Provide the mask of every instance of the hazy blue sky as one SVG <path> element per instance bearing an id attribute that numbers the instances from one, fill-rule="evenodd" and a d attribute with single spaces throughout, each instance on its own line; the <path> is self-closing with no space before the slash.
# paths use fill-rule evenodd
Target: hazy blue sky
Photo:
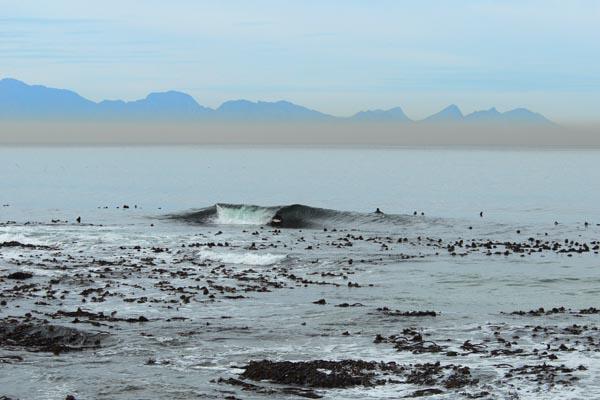
<path id="1" fill-rule="evenodd" d="M 466 112 L 496 106 L 501 110 L 522 106 L 538 111 L 558 121 L 598 121 L 600 105 L 600 1 L 568 0 L 447 0 L 391 1 L 377 0 L 230 1 L 154 0 L 52 1 L 0 0 L 0 77 L 13 77 L 30 82 L 70 88 L 91 99 L 117 98 L 132 99 L 145 96 L 149 91 L 176 89 L 190 93 L 202 104 L 215 107 L 225 100 L 241 98 L 269 100 L 285 99 L 337 115 L 348 115 L 365 108 L 389 108 L 400 104 L 411 117 L 420 118 L 454 102 Z"/>

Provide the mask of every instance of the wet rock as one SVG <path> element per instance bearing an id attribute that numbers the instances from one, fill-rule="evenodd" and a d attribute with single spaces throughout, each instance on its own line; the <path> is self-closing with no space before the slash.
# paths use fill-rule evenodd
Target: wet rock
<path id="1" fill-rule="evenodd" d="M 246 366 L 241 378 L 257 381 L 267 380 L 273 383 L 284 384 L 290 384 L 309 387 L 322 388 L 342 388 L 356 386 L 372 386 L 376 384 L 374 372 L 378 367 L 378 363 L 355 360 L 333 361 L 322 361 L 292 362 L 287 361 L 277 362 L 266 360 L 252 361 Z"/>
<path id="2" fill-rule="evenodd" d="M 525 316 L 535 317 L 552 315 L 557 314 L 587 315 L 600 314 L 600 309 L 594 307 L 590 307 L 586 309 L 575 310 L 561 306 L 559 307 L 554 307 L 550 309 L 546 309 L 541 307 L 535 310 L 523 311 L 514 311 L 508 314 L 512 315 Z"/>
<path id="3" fill-rule="evenodd" d="M 388 363 L 358 360 L 327 361 L 321 360 L 298 362 L 261 360 L 263 361 L 252 361 L 245 366 L 240 378 L 260 382 L 267 382 L 283 385 L 294 385 L 304 387 L 326 389 L 354 387 L 358 386 L 369 387 L 394 383 L 405 383 L 423 386 L 441 386 L 447 389 L 457 389 L 478 384 L 478 380 L 471 377 L 471 373 L 468 367 L 453 364 L 443 365 L 436 363 L 401 365 L 392 362 Z M 423 396 L 442 393 L 441 388 L 420 390 Z M 242 385 L 249 385 L 243 381 L 236 380 L 235 384 Z"/>
<path id="4" fill-rule="evenodd" d="M 23 361 L 23 359 L 21 356 L 15 355 L 10 355 L 4 356 L 0 355 L 0 364 L 10 364 Z M 1 396 L 0 399 L 1 400 Z"/>
<path id="5" fill-rule="evenodd" d="M 376 310 L 388 316 L 416 317 L 436 317 L 438 314 L 434 311 L 408 311 L 392 310 L 387 307 L 381 307 Z"/>
<path id="6" fill-rule="evenodd" d="M 295 395 L 301 397 L 315 399 L 319 399 L 323 397 L 310 389 L 287 387 L 274 389 L 249 383 L 238 379 L 232 378 L 225 379 L 219 378 L 218 382 L 240 387 L 245 391 L 250 391 L 264 395 L 287 394 Z"/>
<path id="7" fill-rule="evenodd" d="M 402 352 L 406 351 L 411 352 L 414 354 L 433 353 L 441 353 L 445 348 L 432 341 L 426 340 L 423 337 L 423 333 L 415 329 L 409 328 L 405 328 L 400 335 L 392 335 L 386 338 L 380 335 L 376 336 L 374 343 L 392 343 L 397 351 Z"/>
<path id="8" fill-rule="evenodd" d="M 466 386 L 472 386 L 477 384 L 478 380 L 471 377 L 470 369 L 468 367 L 456 365 L 442 365 L 438 362 L 434 363 L 416 364 L 407 377 L 406 382 L 421 385 L 430 385 L 441 384 L 448 389 L 453 389 L 462 388 Z"/>
<path id="9" fill-rule="evenodd" d="M 7 279 L 20 280 L 24 280 L 29 279 L 33 277 L 33 274 L 28 272 L 23 272 L 19 271 L 10 274 L 6 276 Z"/>
<path id="10" fill-rule="evenodd" d="M 418 390 L 404 397 L 408 398 L 411 398 L 428 396 L 445 393 L 443 391 L 443 390 L 435 388 L 431 388 L 427 389 Z"/>
<path id="11" fill-rule="evenodd" d="M 107 333 L 95 333 L 82 331 L 67 327 L 40 323 L 24 323 L 14 320 L 0 321 L 0 346 L 18 347 L 22 347 L 30 351 L 41 352 L 51 352 L 57 354 L 64 352 L 81 350 L 95 348 L 99 348 L 102 340 L 107 337 Z"/>
<path id="12" fill-rule="evenodd" d="M 72 322 L 76 323 L 101 321 L 112 322 L 119 322 L 138 323 L 147 322 L 150 320 L 144 316 L 125 318 L 116 317 L 114 312 L 108 315 L 103 312 L 94 313 L 94 312 L 83 310 L 78 307 L 76 311 L 69 311 L 59 310 L 55 313 L 49 316 L 55 319 L 66 317 L 72 317 L 76 318 Z M 86 318 L 85 320 L 79 318 Z M 99 324 L 93 324 L 97 326 Z"/>
<path id="13" fill-rule="evenodd" d="M 572 374 L 577 371 L 582 371 L 586 369 L 585 367 L 576 369 L 566 367 L 565 365 L 551 365 L 546 363 L 539 365 L 524 365 L 520 367 L 510 369 L 505 375 L 505 378 L 521 378 L 542 385 L 546 385 L 549 387 L 553 387 L 557 385 L 570 386 L 580 379 Z"/>
<path id="14" fill-rule="evenodd" d="M 361 303 L 355 303 L 351 304 L 347 303 L 342 303 L 335 306 L 336 307 L 344 308 L 353 307 L 360 307 L 365 306 Z"/>
<path id="15" fill-rule="evenodd" d="M 469 353 L 485 353 L 487 350 L 487 345 L 482 343 L 476 344 L 478 343 L 471 343 L 471 340 L 467 340 L 459 347 L 463 350 Z"/>
<path id="16" fill-rule="evenodd" d="M 32 249 L 44 250 L 48 250 L 52 248 L 49 246 L 39 245 L 35 245 L 26 243 L 22 243 L 17 241 L 6 241 L 0 243 L 0 247 L 16 247 Z"/>
<path id="17" fill-rule="evenodd" d="M 524 311 L 514 311 L 510 313 L 511 315 L 528 316 L 537 316 L 557 314 L 562 314 L 567 312 L 567 308 L 566 310 L 565 307 L 556 307 L 549 310 L 545 310 L 542 306 L 536 310 Z"/>
<path id="18" fill-rule="evenodd" d="M 590 307 L 586 309 L 580 309 L 578 313 L 582 315 L 600 314 L 600 309 L 594 307 Z"/>
<path id="19" fill-rule="evenodd" d="M 445 379 L 443 383 L 446 388 L 450 389 L 461 388 L 467 386 L 471 386 L 479 382 L 471 377 L 470 368 L 468 367 L 457 367 L 448 378 Z"/>

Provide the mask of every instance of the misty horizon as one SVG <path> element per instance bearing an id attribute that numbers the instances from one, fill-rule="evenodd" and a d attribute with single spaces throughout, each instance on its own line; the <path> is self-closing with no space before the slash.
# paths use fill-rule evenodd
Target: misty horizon
<path id="1" fill-rule="evenodd" d="M 600 146 L 596 125 L 580 125 L 562 126 L 553 123 L 541 115 L 524 109 L 517 109 L 501 113 L 494 108 L 465 115 L 457 106 L 451 105 L 420 121 L 411 120 L 399 106 L 386 111 L 380 110 L 361 111 L 349 117 L 336 117 L 289 102 L 251 102 L 244 100 L 226 102 L 216 110 L 202 106 L 190 95 L 173 91 L 149 94 L 144 99 L 128 102 L 116 100 L 93 102 L 70 90 L 49 88 L 41 85 L 29 85 L 13 79 L 1 79 L 0 84 L 0 144 L 98 145 L 135 144 L 265 145 L 368 146 L 506 146 L 551 147 Z"/>

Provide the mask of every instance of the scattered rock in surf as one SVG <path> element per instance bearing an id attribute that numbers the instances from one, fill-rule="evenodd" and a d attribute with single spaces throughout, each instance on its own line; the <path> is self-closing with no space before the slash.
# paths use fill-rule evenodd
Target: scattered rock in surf
<path id="1" fill-rule="evenodd" d="M 574 375 L 575 372 L 587 371 L 586 367 L 581 365 L 576 368 L 569 368 L 564 365 L 551 365 L 546 363 L 539 365 L 525 365 L 516 368 L 512 368 L 505 374 L 505 378 L 513 378 L 522 379 L 552 388 L 557 385 L 570 386 L 577 382 L 580 378 Z"/>
<path id="2" fill-rule="evenodd" d="M 124 318 L 116 317 L 116 311 L 108 315 L 103 312 L 94 313 L 94 312 L 83 310 L 78 307 L 76 311 L 69 311 L 59 310 L 55 313 L 50 315 L 53 319 L 68 317 L 76 318 L 71 322 L 76 323 L 82 323 L 86 322 L 99 327 L 98 321 L 115 322 L 142 323 L 149 322 L 149 319 L 143 316 Z"/>
<path id="3" fill-rule="evenodd" d="M 371 386 L 384 383 L 376 381 L 374 372 L 379 369 L 392 369 L 396 367 L 395 362 L 389 365 L 357 360 L 329 361 L 320 360 L 301 362 L 294 362 L 286 361 L 278 362 L 267 360 L 252 361 L 244 367 L 245 371 L 241 374 L 241 378 L 257 381 L 269 381 L 273 383 L 304 386 L 318 388 L 343 388 L 357 386 Z"/>
<path id="4" fill-rule="evenodd" d="M 403 317 L 435 317 L 439 314 L 437 312 L 428 310 L 424 311 L 407 311 L 393 310 L 387 307 L 381 307 L 376 309 L 377 311 L 384 314 L 388 316 Z"/>
<path id="5" fill-rule="evenodd" d="M 41 245 L 36 245 L 27 243 L 23 243 L 16 241 L 6 241 L 0 243 L 0 247 L 16 247 L 33 249 L 42 250 L 48 250 L 53 249 L 49 246 Z"/>
<path id="6" fill-rule="evenodd" d="M 262 360 L 263 361 L 251 361 L 243 368 L 244 372 L 236 379 L 220 379 L 218 382 L 240 386 L 245 390 L 251 390 L 263 393 L 273 393 L 278 387 L 260 386 L 246 382 L 244 380 L 281 385 L 293 385 L 297 387 L 313 389 L 333 389 L 359 387 L 372 387 L 390 384 L 403 383 L 430 387 L 418 392 L 423 396 L 444 393 L 442 389 L 431 386 L 436 386 L 451 390 L 464 388 L 477 385 L 479 381 L 471 376 L 471 370 L 467 367 L 453 364 L 443 365 L 439 363 L 409 364 L 403 365 L 392 362 L 381 362 L 358 360 L 349 360 L 333 361 L 319 360 L 294 362 Z M 308 393 L 312 395 L 320 396 L 318 393 Z M 300 396 L 303 394 L 295 393 Z"/>
<path id="7" fill-rule="evenodd" d="M 594 307 L 590 307 L 586 309 L 574 310 L 561 306 L 559 307 L 554 307 L 550 309 L 546 309 L 542 307 L 534 310 L 524 311 L 515 311 L 508 313 L 509 315 L 526 316 L 534 317 L 545 316 L 560 314 L 585 315 L 600 314 L 600 309 Z"/>
<path id="8" fill-rule="evenodd" d="M 600 314 L 600 309 L 594 307 L 590 307 L 586 309 L 580 309 L 578 313 L 578 314 L 587 315 L 596 314 Z"/>
<path id="9" fill-rule="evenodd" d="M 353 307 L 360 307 L 365 306 L 361 303 L 355 303 L 351 304 L 347 303 L 342 303 L 335 306 L 336 307 L 344 308 Z"/>
<path id="10" fill-rule="evenodd" d="M 514 311 L 510 313 L 511 315 L 528 316 L 537 316 L 557 314 L 563 314 L 567 312 L 567 308 L 566 310 L 565 307 L 557 307 L 547 310 L 546 310 L 542 307 L 541 307 L 536 310 L 524 311 Z"/>
<path id="11" fill-rule="evenodd" d="M 33 352 L 50 352 L 57 354 L 72 351 L 79 351 L 87 349 L 99 348 L 102 341 L 109 334 L 101 332 L 87 332 L 68 327 L 46 324 L 40 321 L 35 323 L 25 322 L 21 322 L 14 320 L 8 320 L 0 321 L 0 346 L 17 347 L 21 347 Z"/>
<path id="12" fill-rule="evenodd" d="M 315 399 L 319 399 L 323 397 L 311 389 L 307 389 L 294 387 L 270 388 L 245 382 L 239 379 L 232 378 L 224 379 L 220 377 L 216 383 L 227 384 L 240 387 L 245 391 L 250 391 L 265 395 L 273 395 L 277 394 L 294 395 L 301 397 Z M 241 400 L 231 395 L 230 397 L 226 397 L 226 399 L 237 400 Z"/>
<path id="13" fill-rule="evenodd" d="M 435 388 L 428 388 L 430 389 L 426 389 L 418 390 L 406 396 L 403 397 L 408 398 L 422 397 L 435 395 L 444 393 L 443 390 Z"/>
<path id="14" fill-rule="evenodd" d="M 3 355 L 5 356 L 0 355 L 0 364 L 10 364 L 23 361 L 23 359 L 21 356 L 15 355 Z M 0 400 L 2 400 L 2 397 L 0 397 Z"/>
<path id="15" fill-rule="evenodd" d="M 455 389 L 467 386 L 472 386 L 477 384 L 478 380 L 471 377 L 471 372 L 469 367 L 450 364 L 448 365 L 443 365 L 438 362 L 434 363 L 415 364 L 409 372 L 405 382 L 420 385 L 430 385 L 441 384 L 448 389 Z"/>
<path id="16" fill-rule="evenodd" d="M 17 271 L 6 276 L 7 279 L 20 280 L 24 280 L 29 279 L 33 277 L 33 274 L 28 272 Z"/>
<path id="17" fill-rule="evenodd" d="M 441 353 L 447 347 L 439 345 L 435 342 L 424 338 L 424 333 L 413 328 L 405 328 L 401 334 L 385 337 L 379 334 L 375 336 L 374 343 L 378 344 L 381 343 L 389 343 L 393 344 L 395 349 L 400 352 L 412 352 L 413 354 L 434 353 Z"/>

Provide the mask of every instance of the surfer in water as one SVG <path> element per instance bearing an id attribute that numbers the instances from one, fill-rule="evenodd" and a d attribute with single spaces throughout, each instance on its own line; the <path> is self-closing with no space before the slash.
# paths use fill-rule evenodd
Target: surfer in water
<path id="1" fill-rule="evenodd" d="M 272 217 L 270 225 L 276 227 L 281 226 L 281 225 L 283 221 L 282 216 L 278 213 Z"/>
<path id="2" fill-rule="evenodd" d="M 373 213 L 378 214 L 385 214 L 379 209 L 381 208 L 376 208 L 375 212 Z"/>

